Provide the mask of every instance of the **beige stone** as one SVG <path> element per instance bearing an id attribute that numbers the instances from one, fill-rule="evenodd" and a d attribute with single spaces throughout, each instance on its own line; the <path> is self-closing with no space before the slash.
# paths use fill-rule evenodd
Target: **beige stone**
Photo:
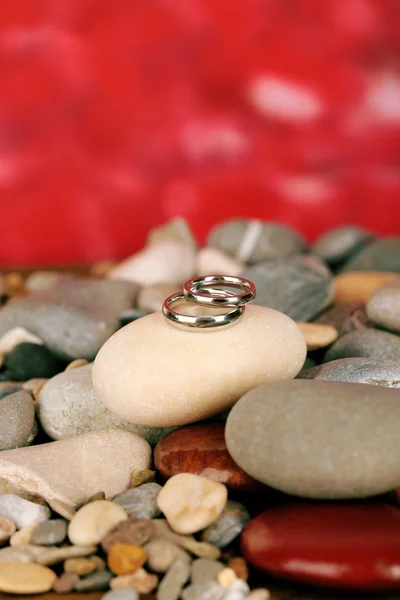
<path id="1" fill-rule="evenodd" d="M 31 333 L 22 327 L 14 327 L 5 333 L 0 339 L 0 354 L 7 354 L 11 352 L 16 346 L 22 343 L 33 343 L 39 345 L 43 345 L 43 340 L 39 337 Z"/>
<path id="2" fill-rule="evenodd" d="M 210 543 L 197 541 L 193 536 L 187 535 L 180 535 L 172 531 L 165 519 L 154 519 L 153 522 L 155 529 L 155 534 L 153 535 L 153 539 L 158 540 L 158 539 L 167 540 L 201 558 L 219 559 L 221 555 L 220 549 Z M 177 559 L 182 560 L 181 555 Z"/>
<path id="3" fill-rule="evenodd" d="M 227 567 L 223 569 L 218 573 L 217 578 L 217 582 L 222 586 L 226 588 L 230 587 L 234 581 L 236 581 L 237 577 L 235 571 L 232 569 Z"/>
<path id="4" fill-rule="evenodd" d="M 5 517 L 0 517 L 0 545 L 2 545 L 9 540 L 12 535 L 16 532 L 16 525 L 9 519 Z"/>
<path id="5" fill-rule="evenodd" d="M 115 525 L 121 521 L 128 519 L 126 511 L 119 505 L 111 501 L 103 500 L 98 500 L 86 505 L 79 509 L 71 521 L 68 528 L 68 536 L 72 544 L 78 545 L 97 544 L 111 531 Z"/>
<path id="6" fill-rule="evenodd" d="M 338 337 L 338 331 L 332 326 L 325 324 L 302 322 L 297 324 L 304 335 L 307 346 L 307 350 L 310 351 L 326 347 L 335 341 Z"/>
<path id="7" fill-rule="evenodd" d="M 16 562 L 4 562 L 0 564 L 0 591 L 8 593 L 21 594 L 35 594 L 44 593 L 50 591 L 57 577 L 53 571 L 46 567 L 37 564 Z"/>
<path id="8" fill-rule="evenodd" d="M 239 275 L 246 270 L 246 266 L 238 260 L 219 249 L 211 247 L 204 247 L 197 253 L 197 263 L 196 272 L 198 275 L 221 274 L 233 276 Z"/>
<path id="9" fill-rule="evenodd" d="M 90 559 L 83 557 L 78 558 L 70 558 L 65 560 L 64 565 L 64 571 L 70 573 L 74 573 L 78 575 L 87 575 L 91 573 L 96 570 L 96 564 Z"/>
<path id="10" fill-rule="evenodd" d="M 63 278 L 67 277 L 67 274 L 56 271 L 35 271 L 28 276 L 25 281 L 25 288 L 30 292 L 44 291 L 49 289 L 53 287 Z"/>
<path id="11" fill-rule="evenodd" d="M 144 546 L 147 556 L 147 564 L 151 570 L 157 573 L 165 573 L 177 558 L 190 562 L 190 557 L 188 553 L 176 544 L 166 539 L 154 539 Z"/>
<path id="12" fill-rule="evenodd" d="M 97 551 L 96 545 L 76 546 L 50 547 L 40 547 L 41 552 L 37 553 L 35 557 L 35 562 L 45 565 L 51 565 L 59 563 L 70 558 L 84 557 L 92 554 Z"/>
<path id="13" fill-rule="evenodd" d="M 81 359 L 76 359 L 69 363 L 65 369 L 65 371 L 69 371 L 71 370 L 85 365 L 88 364 L 88 360 L 83 358 L 79 358 Z"/>
<path id="14" fill-rule="evenodd" d="M 335 277 L 336 292 L 334 302 L 337 303 L 362 302 L 367 302 L 369 299 L 378 288 L 385 284 L 398 275 L 397 273 L 374 271 L 351 271 L 340 274 Z"/>
<path id="15" fill-rule="evenodd" d="M 148 235 L 147 240 L 148 244 L 151 245 L 159 242 L 163 240 L 175 240 L 183 242 L 195 249 L 197 248 L 197 243 L 188 223 L 183 217 L 175 217 L 163 225 L 151 229 Z"/>
<path id="16" fill-rule="evenodd" d="M 216 520 L 222 512 L 227 502 L 227 489 L 224 484 L 216 482 L 204 477 L 188 473 L 182 473 L 173 476 L 167 481 L 157 497 L 157 504 L 165 516 L 171 528 L 176 532 L 182 534 L 192 534 L 205 528 Z"/>
<path id="17" fill-rule="evenodd" d="M 272 598 L 271 593 L 268 589 L 264 588 L 257 588 L 253 590 L 252 590 L 248 596 L 247 596 L 246 600 L 269 600 Z"/>
<path id="18" fill-rule="evenodd" d="M 195 331 L 178 329 L 172 325 L 159 313 L 154 313 L 129 324 L 111 337 L 103 346 L 98 354 L 93 367 L 93 380 L 96 391 L 107 408 L 122 418 L 137 424 L 152 426 L 176 426 L 211 417 L 230 408 L 247 391 L 269 381 L 294 378 L 300 370 L 305 360 L 306 348 L 304 337 L 295 323 L 286 315 L 269 308 L 252 305 L 247 307 L 241 320 L 231 326 L 212 331 Z M 197 306 L 189 307 L 193 313 Z"/>
<path id="19" fill-rule="evenodd" d="M 30 544 L 31 542 L 32 535 L 34 531 L 37 527 L 37 525 L 30 525 L 32 526 L 25 527 L 16 532 L 11 536 L 10 541 L 10 546 L 16 546 Z"/>
<path id="20" fill-rule="evenodd" d="M 110 581 L 110 587 L 112 590 L 133 588 L 140 594 L 147 594 L 153 591 L 158 586 L 158 576 L 147 572 L 144 568 L 139 568 L 138 570 L 131 574 L 117 576 Z"/>
<path id="21" fill-rule="evenodd" d="M 116 430 L 103 430 L 41 445 L 4 451 L 0 453 L 1 492 L 22 494 L 31 493 L 42 496 L 48 504 L 62 516 L 68 518 L 71 511 L 88 500 L 96 492 L 103 490 L 108 499 L 129 488 L 132 471 L 148 469 L 151 461 L 151 450 L 149 444 L 142 438 L 132 433 Z"/>
<path id="22" fill-rule="evenodd" d="M 164 300 L 171 295 L 178 291 L 178 285 L 174 283 L 159 283 L 144 287 L 139 291 L 137 302 L 137 309 L 148 312 L 154 312 L 161 311 Z"/>

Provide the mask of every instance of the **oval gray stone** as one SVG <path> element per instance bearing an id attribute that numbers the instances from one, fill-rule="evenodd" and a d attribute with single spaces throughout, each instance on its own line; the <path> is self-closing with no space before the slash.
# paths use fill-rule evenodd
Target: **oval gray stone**
<path id="1" fill-rule="evenodd" d="M 38 525 L 33 532 L 31 538 L 31 543 L 33 544 L 45 546 L 53 546 L 62 543 L 66 537 L 68 524 L 66 520 L 62 519 L 53 519 Z"/>
<path id="2" fill-rule="evenodd" d="M 35 503 L 20 497 L 14 494 L 4 494 L 0 496 L 0 516 L 5 517 L 12 521 L 17 527 L 19 529 L 42 523 L 50 518 L 51 512 L 48 507 Z"/>
<path id="3" fill-rule="evenodd" d="M 319 366 L 314 367 L 300 373 L 297 377 L 299 379 L 308 379 L 360 383 L 372 385 L 378 385 L 386 387 L 400 388 L 400 361 L 392 361 L 364 358 L 345 358 L 332 361 Z"/>
<path id="4" fill-rule="evenodd" d="M 5 450 L 22 447 L 28 442 L 34 425 L 35 409 L 32 397 L 25 389 L 14 393 L 0 400 L 0 450 Z"/>
<path id="5" fill-rule="evenodd" d="M 133 517 L 137 519 L 152 519 L 160 514 L 160 511 L 157 504 L 157 497 L 162 488 L 162 486 L 156 483 L 150 482 L 128 490 L 114 497 L 113 501 L 120 505 L 127 513 L 129 517 Z"/>
<path id="6" fill-rule="evenodd" d="M 310 256 L 299 256 L 283 259 L 270 260 L 249 268 L 243 273 L 243 277 L 251 280 L 256 286 L 257 290 L 256 303 L 265 306 L 276 309 L 297 321 L 307 321 L 313 318 L 333 301 L 335 290 L 335 284 L 331 273 L 318 257 Z"/>
<path id="7" fill-rule="evenodd" d="M 351 255 L 358 251 L 374 238 L 373 234 L 366 229 L 356 226 L 343 226 L 329 230 L 317 239 L 313 247 L 313 252 L 319 256 L 323 260 L 329 264 L 335 265 L 351 257 Z"/>
<path id="8" fill-rule="evenodd" d="M 377 290 L 371 297 L 367 303 L 366 310 L 368 316 L 371 321 L 377 325 L 400 334 L 400 278 L 395 278 Z"/>
<path id="9" fill-rule="evenodd" d="M 373 329 L 366 329 L 359 331 L 354 331 L 339 338 L 327 351 L 324 356 L 324 362 L 328 362 L 334 360 L 342 358 L 360 357 L 396 361 L 400 360 L 400 336 L 386 332 Z"/>
<path id="10" fill-rule="evenodd" d="M 290 380 L 270 383 L 254 389 L 241 398 L 231 411 L 226 425 L 226 439 L 229 452 L 242 469 L 255 478 L 286 493 L 311 498 L 331 499 L 368 497 L 388 492 L 400 486 L 400 437 L 398 433 L 398 425 L 400 418 L 400 391 L 377 386 L 329 381 Z"/>
<path id="11" fill-rule="evenodd" d="M 366 270 L 377 271 L 385 271 L 389 272 L 400 273 L 400 237 L 386 237 L 388 238 L 379 239 L 370 243 L 347 262 L 341 272 L 352 271 L 362 271 Z"/>
<path id="12" fill-rule="evenodd" d="M 235 257 L 243 263 L 253 264 L 275 258 L 285 257 L 304 252 L 306 248 L 305 242 L 298 233 L 288 227 L 275 223 L 264 222 L 259 220 L 239 219 L 233 219 L 224 222 L 213 228 L 209 235 L 207 245 L 218 248 Z"/>
<path id="13" fill-rule="evenodd" d="M 122 419 L 107 409 L 98 397 L 92 383 L 92 372 L 93 364 L 88 364 L 59 374 L 46 383 L 40 392 L 37 404 L 37 414 L 43 428 L 52 439 L 57 440 L 99 430 L 114 429 L 119 429 L 138 434 L 145 439 L 153 446 L 175 428 L 158 428 L 136 425 Z"/>
<path id="14" fill-rule="evenodd" d="M 78 592 L 86 592 L 108 590 L 109 588 L 109 583 L 113 577 L 113 576 L 109 571 L 105 570 L 104 571 L 96 572 L 86 577 L 79 579 L 81 580 L 74 585 L 74 590 Z"/>
<path id="15" fill-rule="evenodd" d="M 194 560 L 191 566 L 191 580 L 192 584 L 200 584 L 205 583 L 212 580 L 216 580 L 217 576 L 221 570 L 222 570 L 226 567 L 222 562 L 210 559 L 204 559 L 200 558 Z"/>

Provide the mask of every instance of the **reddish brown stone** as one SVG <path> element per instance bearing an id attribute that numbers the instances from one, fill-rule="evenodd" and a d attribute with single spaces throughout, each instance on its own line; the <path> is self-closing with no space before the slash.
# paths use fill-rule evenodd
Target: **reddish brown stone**
<path id="1" fill-rule="evenodd" d="M 319 585 L 364 589 L 400 589 L 400 511 L 397 507 L 382 503 L 366 504 L 334 504 L 301 503 L 285 505 L 265 511 L 250 522 L 242 534 L 241 549 L 246 559 L 257 568 L 277 576 Z"/>
<path id="2" fill-rule="evenodd" d="M 245 473 L 234 461 L 229 454 L 226 446 L 224 434 L 225 422 L 211 422 L 186 426 L 172 432 L 159 442 L 155 448 L 154 455 L 155 467 L 165 479 L 180 473 L 191 473 L 207 477 L 215 481 L 223 483 L 230 489 L 248 491 L 256 491 L 266 489 L 266 487 Z"/>

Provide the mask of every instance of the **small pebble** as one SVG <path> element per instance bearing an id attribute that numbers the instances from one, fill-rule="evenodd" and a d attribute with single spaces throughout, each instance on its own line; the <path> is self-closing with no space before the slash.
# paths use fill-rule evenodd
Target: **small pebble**
<path id="1" fill-rule="evenodd" d="M 120 589 L 116 589 L 108 592 L 103 596 L 101 600 L 139 600 L 138 594 L 136 590 L 132 588 L 128 588 L 124 589 L 122 588 Z"/>
<path id="2" fill-rule="evenodd" d="M 76 359 L 69 363 L 65 369 L 65 371 L 69 371 L 71 370 L 85 365 L 88 364 L 88 360 L 83 358 L 78 358 L 80 359 Z"/>
<path id="3" fill-rule="evenodd" d="M 106 562 L 100 557 L 95 555 L 90 557 L 90 561 L 95 565 L 96 570 L 101 571 L 106 569 Z"/>
<path id="4" fill-rule="evenodd" d="M 70 546 L 47 548 L 39 547 L 41 550 L 40 554 L 37 559 L 37 562 L 41 564 L 50 565 L 56 564 L 69 558 L 82 557 L 87 556 L 96 552 L 97 548 L 93 545 L 83 546 Z"/>
<path id="5" fill-rule="evenodd" d="M 335 277 L 336 292 L 334 300 L 336 304 L 359 302 L 364 303 L 368 301 L 374 293 L 379 288 L 396 277 L 396 273 L 389 273 L 361 271 L 359 272 L 353 272 L 343 273 Z"/>
<path id="6" fill-rule="evenodd" d="M 74 590 L 78 592 L 83 592 L 100 591 L 109 589 L 109 584 L 112 578 L 112 574 L 108 571 L 100 571 L 92 574 L 82 579 L 74 585 Z"/>
<path id="7" fill-rule="evenodd" d="M 97 544 L 111 531 L 116 524 L 128 518 L 124 509 L 117 504 L 113 502 L 105 500 L 98 500 L 86 505 L 79 509 L 71 521 L 68 528 L 68 536 L 72 544 L 78 545 Z"/>
<path id="8" fill-rule="evenodd" d="M 22 545 L 31 544 L 32 535 L 34 531 L 38 525 L 30 525 L 32 526 L 25 527 L 17 531 L 11 536 L 10 541 L 10 546 L 17 546 Z"/>
<path id="9" fill-rule="evenodd" d="M 233 570 L 238 578 L 243 579 L 241 580 L 247 581 L 249 576 L 249 572 L 247 564 L 244 558 L 239 556 L 237 557 L 230 558 L 227 564 L 227 567 Z"/>
<path id="10" fill-rule="evenodd" d="M 32 543 L 39 545 L 56 545 L 63 542 L 67 535 L 67 522 L 63 519 L 54 519 L 40 524 L 35 528 L 31 536 Z"/>
<path id="11" fill-rule="evenodd" d="M 199 557 L 204 558 L 219 559 L 221 555 L 221 551 L 213 545 L 206 542 L 199 542 L 192 536 L 186 536 L 177 534 L 170 529 L 167 522 L 163 519 L 156 519 L 152 521 L 156 530 L 154 536 L 155 539 L 166 539 Z"/>
<path id="12" fill-rule="evenodd" d="M 11 546 L 6 546 L 0 549 L 0 562 L 39 562 L 38 559 L 42 554 L 45 549 L 42 547 L 31 545 L 20 545 L 15 547 Z"/>
<path id="13" fill-rule="evenodd" d="M 244 505 L 235 501 L 228 501 L 223 511 L 217 520 L 205 529 L 202 534 L 202 540 L 212 544 L 221 549 L 229 545 L 243 530 L 245 526 L 250 519 L 250 514 Z"/>
<path id="14" fill-rule="evenodd" d="M 3 592 L 17 594 L 38 594 L 50 591 L 56 579 L 56 575 L 53 571 L 46 567 L 32 563 L 10 562 L 5 562 L 0 564 L 0 591 Z"/>
<path id="15" fill-rule="evenodd" d="M 236 580 L 232 582 L 227 591 L 226 595 L 224 596 L 224 600 L 243 600 L 247 599 L 250 589 L 247 583 L 240 579 L 236 579 Z"/>
<path id="16" fill-rule="evenodd" d="M 221 586 L 215 581 L 208 581 L 210 582 L 203 583 L 193 584 L 185 588 L 182 592 L 181 596 L 182 600 L 224 600 L 226 592 L 226 589 Z"/>
<path id="17" fill-rule="evenodd" d="M 178 600 L 183 587 L 189 578 L 190 574 L 190 567 L 187 562 L 179 559 L 176 559 L 164 576 L 159 585 L 157 595 L 157 600 Z"/>
<path id="18" fill-rule="evenodd" d="M 156 471 L 148 469 L 141 470 L 136 470 L 131 473 L 128 489 L 132 489 L 138 487 L 147 483 L 154 483 L 155 479 Z"/>
<path id="19" fill-rule="evenodd" d="M 49 520 L 51 513 L 50 509 L 44 506 L 31 502 L 13 494 L 4 494 L 0 496 L 0 516 L 5 517 L 15 523 L 16 527 L 19 529 L 32 525 L 36 525 L 48 520 Z"/>
<path id="20" fill-rule="evenodd" d="M 24 390 L 11 394 L 1 400 L 0 405 L 0 450 L 7 450 L 25 446 L 29 441 L 34 424 L 35 410 L 31 394 Z"/>
<path id="21" fill-rule="evenodd" d="M 304 336 L 306 341 L 308 351 L 311 351 L 326 347 L 334 342 L 338 337 L 338 332 L 333 326 L 314 323 L 297 323 Z"/>
<path id="22" fill-rule="evenodd" d="M 117 576 L 110 581 L 110 585 L 111 589 L 122 589 L 132 587 L 140 594 L 148 594 L 155 590 L 158 584 L 158 576 L 153 574 L 148 573 L 145 569 L 140 568 L 133 573 Z"/>
<path id="23" fill-rule="evenodd" d="M 27 342 L 38 345 L 43 345 L 43 340 L 37 336 L 31 333 L 22 327 L 14 327 L 5 333 L 0 339 L 0 354 L 8 354 L 17 346 L 22 343 Z"/>
<path id="24" fill-rule="evenodd" d="M 253 590 L 252 590 L 248 596 L 247 596 L 246 600 L 271 600 L 271 593 L 268 589 L 264 588 L 257 588 Z"/>
<path id="25" fill-rule="evenodd" d="M 147 563 L 151 570 L 157 573 L 165 573 L 177 557 L 190 562 L 190 556 L 181 547 L 166 539 L 155 539 L 157 540 L 152 540 L 147 544 L 144 547 L 147 557 Z"/>
<path id="26" fill-rule="evenodd" d="M 25 288 L 30 292 L 42 291 L 47 290 L 55 286 L 59 282 L 61 278 L 66 277 L 66 274 L 56 271 L 42 271 L 38 270 L 40 271 L 35 271 L 28 275 L 25 281 Z"/>
<path id="27" fill-rule="evenodd" d="M 197 243 L 189 224 L 183 217 L 174 217 L 164 224 L 151 229 L 147 237 L 147 243 L 151 245 L 163 240 L 175 240 L 186 243 L 195 250 L 197 250 Z"/>
<path id="28" fill-rule="evenodd" d="M 341 226 L 329 230 L 318 238 L 313 246 L 312 250 L 326 262 L 332 265 L 336 265 L 348 259 L 356 253 L 373 239 L 373 235 L 366 229 L 356 226 Z"/>
<path id="29" fill-rule="evenodd" d="M 0 517 L 0 545 L 2 545 L 8 541 L 13 534 L 15 534 L 16 530 L 16 525 L 9 519 L 5 517 Z"/>
<path id="30" fill-rule="evenodd" d="M 73 573 L 80 576 L 88 575 L 89 574 L 96 570 L 96 565 L 93 560 L 88 558 L 81 557 L 79 558 L 70 558 L 65 560 L 64 565 L 64 571 L 68 573 Z"/>
<path id="31" fill-rule="evenodd" d="M 400 333 L 400 278 L 398 277 L 390 282 L 378 289 L 369 300 L 366 307 L 367 314 L 370 320 L 379 327 L 392 331 L 398 334 Z"/>
<path id="32" fill-rule="evenodd" d="M 234 570 L 230 568 L 223 568 L 218 574 L 216 578 L 218 583 L 224 587 L 226 588 L 230 587 L 233 583 L 235 581 L 238 579 Z"/>
<path id="33" fill-rule="evenodd" d="M 0 382 L 0 400 L 5 398 L 10 395 L 22 390 L 23 389 L 25 384 L 20 383 L 4 382 Z"/>
<path id="34" fill-rule="evenodd" d="M 104 551 L 108 552 L 113 545 L 118 543 L 131 544 L 138 546 L 143 546 L 151 538 L 155 531 L 153 521 L 145 519 L 140 519 L 130 518 L 120 522 L 111 529 L 107 535 L 102 538 L 101 545 Z"/>
<path id="35" fill-rule="evenodd" d="M 25 342 L 16 346 L 4 359 L 4 367 L 14 380 L 21 381 L 25 381 L 35 377 L 44 378 L 50 378 L 64 369 L 65 364 L 56 357 L 47 347 L 35 343 Z"/>
<path id="36" fill-rule="evenodd" d="M 53 591 L 60 594 L 64 594 L 72 592 L 76 584 L 79 583 L 80 579 L 78 575 L 74 573 L 70 573 L 64 572 L 56 580 L 53 585 Z"/>
<path id="37" fill-rule="evenodd" d="M 203 275 L 207 273 L 228 273 L 232 276 L 240 275 L 245 269 L 245 265 L 228 254 L 223 251 L 216 248 L 206 247 L 200 250 L 197 255 L 197 266 L 196 271 L 198 275 Z"/>
<path id="38" fill-rule="evenodd" d="M 225 568 L 224 564 L 218 561 L 209 559 L 204 559 L 200 558 L 193 561 L 191 568 L 191 580 L 192 584 L 202 584 L 212 580 L 216 580 L 219 573 Z"/>
<path id="39" fill-rule="evenodd" d="M 334 360 L 345 358 L 356 357 L 373 358 L 383 360 L 400 361 L 400 336 L 388 332 L 371 329 L 367 329 L 359 331 L 354 331 L 339 338 L 327 351 L 324 356 L 323 362 L 328 362 Z"/>
<path id="40" fill-rule="evenodd" d="M 307 379 L 339 381 L 368 384 L 396 388 L 400 388 L 400 362 L 358 357 L 353 358 L 346 358 L 334 360 L 305 371 L 299 374 L 298 378 L 303 379 Z"/>
<path id="41" fill-rule="evenodd" d="M 123 575 L 135 572 L 138 569 L 144 565 L 146 561 L 146 551 L 141 547 L 136 545 L 123 543 L 117 543 L 112 545 L 108 553 L 107 560 L 109 569 L 116 575 Z"/>
<path id="42" fill-rule="evenodd" d="M 369 271 L 400 272 L 400 237 L 387 237 L 373 241 L 364 248 L 348 261 L 344 265 L 343 271 Z"/>
<path id="43" fill-rule="evenodd" d="M 352 302 L 350 303 L 336 304 L 320 314 L 314 321 L 316 323 L 327 324 L 332 326 L 338 330 L 339 337 L 351 332 L 354 331 L 364 330 L 371 325 L 367 316 L 364 303 L 358 303 Z"/>
<path id="44" fill-rule="evenodd" d="M 81 505 L 83 506 L 92 502 L 99 500 L 105 500 L 106 498 L 106 496 L 104 492 L 103 491 L 99 491 L 95 493 L 88 498 L 87 502 L 85 502 Z M 81 508 L 81 507 L 82 506 L 78 507 Z"/>
<path id="45" fill-rule="evenodd" d="M 227 502 L 227 489 L 225 485 L 212 481 L 207 478 L 187 473 L 183 473 L 171 477 L 165 484 L 158 496 L 157 502 L 159 507 L 164 514 L 171 528 L 178 533 L 185 534 L 194 533 L 203 529 L 215 521 L 221 514 Z"/>
<path id="46" fill-rule="evenodd" d="M 157 502 L 157 498 L 162 488 L 163 487 L 156 483 L 146 483 L 133 489 L 128 490 L 114 497 L 113 501 L 120 505 L 125 510 L 129 517 L 134 517 L 138 519 L 151 519 L 159 515 L 160 511 Z"/>

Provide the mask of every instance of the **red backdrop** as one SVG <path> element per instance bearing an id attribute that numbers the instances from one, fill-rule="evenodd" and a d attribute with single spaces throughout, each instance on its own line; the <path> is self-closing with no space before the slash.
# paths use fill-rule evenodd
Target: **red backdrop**
<path id="1" fill-rule="evenodd" d="M 3 0 L 0 13 L 0 264 L 85 262 L 107 257 L 122 257 L 142 246 L 148 229 L 176 215 L 186 216 L 201 241 L 212 224 L 231 216 L 261 217 L 290 223 L 311 238 L 331 225 L 354 221 L 382 233 L 399 233 L 400 79 L 396 66 L 399 53 L 399 0 L 65 0 Z"/>

